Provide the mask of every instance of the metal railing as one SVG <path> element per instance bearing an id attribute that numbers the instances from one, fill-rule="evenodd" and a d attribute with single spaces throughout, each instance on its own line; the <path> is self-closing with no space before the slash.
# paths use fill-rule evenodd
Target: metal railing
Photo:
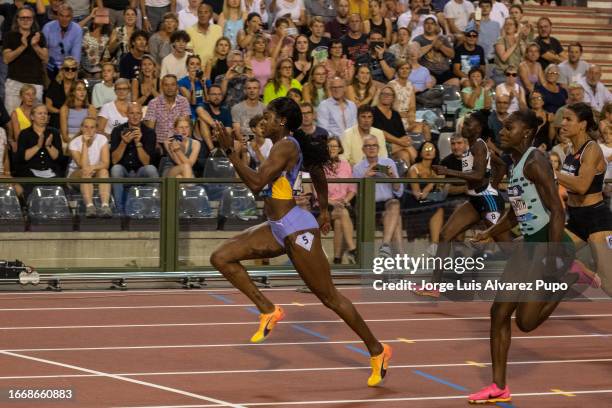
<path id="1" fill-rule="evenodd" d="M 179 193 L 181 184 L 209 185 L 214 184 L 243 184 L 239 179 L 217 178 L 193 179 L 159 178 L 153 179 L 137 178 L 74 179 L 60 178 L 49 179 L 33 178 L 14 178 L 12 179 L 0 179 L 0 184 L 41 185 L 73 185 L 81 183 L 142 185 L 151 184 L 158 184 L 161 189 L 160 203 L 162 212 L 159 219 L 159 264 L 155 267 L 109 267 L 105 266 L 62 268 L 38 268 L 42 278 L 48 280 L 61 279 L 118 281 L 124 279 L 182 279 L 187 281 L 220 277 L 219 273 L 212 267 L 207 265 L 199 265 L 191 266 L 181 265 L 179 255 L 180 228 L 179 217 Z M 451 183 L 464 183 L 459 179 L 431 179 L 409 178 L 394 179 L 367 178 L 363 179 L 329 179 L 328 183 L 349 183 L 358 185 L 358 192 L 356 196 L 356 230 L 359 259 L 357 265 L 334 265 L 333 273 L 335 277 L 350 276 L 357 276 L 361 273 L 369 270 L 374 253 L 374 245 L 376 237 L 376 213 L 375 192 L 377 183 L 414 183 L 423 182 L 444 184 Z M 271 277 L 292 277 L 297 275 L 291 267 L 280 265 L 274 266 L 257 266 L 248 268 L 251 275 L 264 281 Z M 11 254 L 5 253 L 0 248 L 0 258 L 11 259 Z M 28 264 L 28 259 L 21 260 Z"/>

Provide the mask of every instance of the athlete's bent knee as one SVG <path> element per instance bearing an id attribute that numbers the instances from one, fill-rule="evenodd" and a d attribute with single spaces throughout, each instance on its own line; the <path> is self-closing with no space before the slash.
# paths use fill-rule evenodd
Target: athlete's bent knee
<path id="1" fill-rule="evenodd" d="M 539 322 L 535 319 L 524 318 L 526 317 L 520 315 L 516 317 L 516 322 L 517 326 L 521 331 L 526 333 L 530 332 L 534 330 L 539 326 Z"/>
<path id="2" fill-rule="evenodd" d="M 328 308 L 332 310 L 338 310 L 341 304 L 341 299 L 337 291 L 334 295 L 333 293 L 320 295 L 318 296 L 322 303 Z"/>

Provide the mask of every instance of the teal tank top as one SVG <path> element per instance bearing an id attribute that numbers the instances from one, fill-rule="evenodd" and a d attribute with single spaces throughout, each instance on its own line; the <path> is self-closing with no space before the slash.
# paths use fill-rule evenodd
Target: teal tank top
<path id="1" fill-rule="evenodd" d="M 518 221 L 521 231 L 524 236 L 529 236 L 535 234 L 549 224 L 550 218 L 549 213 L 543 205 L 534 183 L 525 177 L 524 172 L 524 166 L 527 159 L 534 150 L 538 150 L 534 147 L 530 147 L 524 154 L 519 162 L 515 164 L 512 170 L 510 181 L 508 189 L 509 200 Z"/>

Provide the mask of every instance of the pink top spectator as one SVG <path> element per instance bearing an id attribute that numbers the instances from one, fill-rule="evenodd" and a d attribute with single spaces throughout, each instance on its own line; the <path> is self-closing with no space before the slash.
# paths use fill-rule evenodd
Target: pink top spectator
<path id="1" fill-rule="evenodd" d="M 328 186 L 328 199 L 331 201 L 339 201 L 345 197 L 350 192 L 357 192 L 356 184 L 342 183 L 330 183 Z M 352 170 L 350 164 L 345 160 L 340 160 L 333 165 L 334 169 L 325 168 L 325 174 L 327 178 L 352 178 Z"/>

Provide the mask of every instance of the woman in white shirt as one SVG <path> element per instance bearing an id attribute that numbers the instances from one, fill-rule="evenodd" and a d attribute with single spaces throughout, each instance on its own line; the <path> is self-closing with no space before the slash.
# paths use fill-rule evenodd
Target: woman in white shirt
<path id="1" fill-rule="evenodd" d="M 510 97 L 510 104 L 507 112 L 510 114 L 519 110 L 527 109 L 527 106 L 524 88 L 517 82 L 518 74 L 517 66 L 509 65 L 504 72 L 506 78 L 505 82 L 498 85 L 495 90 L 496 95 L 506 95 Z"/>
<path id="2" fill-rule="evenodd" d="M 131 86 L 129 80 L 124 78 L 120 78 L 115 83 L 115 92 L 117 97 L 115 101 L 103 105 L 97 117 L 98 132 L 102 133 L 109 138 L 114 127 L 127 122 L 127 109 L 129 104 L 131 93 Z"/>
<path id="3" fill-rule="evenodd" d="M 305 26 L 307 21 L 306 18 L 305 6 L 304 5 L 303 0 L 272 0 L 270 7 L 270 11 L 275 13 L 275 21 L 280 17 L 290 14 L 290 17 L 296 26 L 301 27 Z"/>
<path id="4" fill-rule="evenodd" d="M 81 125 L 80 133 L 70 142 L 69 149 L 72 159 L 69 165 L 67 174 L 69 178 L 109 178 L 110 151 L 108 141 L 105 136 L 96 132 L 96 119 L 89 117 L 84 119 Z M 93 202 L 93 189 L 94 187 L 92 183 L 82 183 L 80 188 L 86 208 L 86 217 L 91 218 L 97 216 L 97 212 Z M 110 194 L 111 189 L 110 184 L 99 184 L 99 189 L 101 201 L 100 216 L 104 218 L 108 218 L 112 217 L 112 212 L 109 206 Z"/>
<path id="5" fill-rule="evenodd" d="M 265 0 L 241 0 L 241 9 L 245 11 L 248 14 L 253 13 L 257 13 L 261 18 L 264 23 L 267 23 L 269 19 L 269 15 L 266 8 L 266 4 Z"/>

